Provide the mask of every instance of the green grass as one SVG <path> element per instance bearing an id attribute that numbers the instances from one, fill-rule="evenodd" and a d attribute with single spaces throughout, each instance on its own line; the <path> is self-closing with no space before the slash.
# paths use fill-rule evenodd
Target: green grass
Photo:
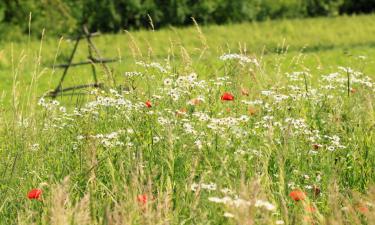
<path id="1" fill-rule="evenodd" d="M 224 26 L 211 26 L 202 28 L 208 49 L 200 56 L 203 43 L 195 27 L 178 29 L 174 28 L 164 29 L 156 32 L 142 31 L 131 33 L 134 43 L 128 34 L 108 35 L 99 38 L 95 38 L 95 42 L 104 56 L 109 57 L 119 57 L 123 61 L 111 65 L 115 78 L 121 83 L 123 79 L 123 73 L 132 69 L 135 61 L 141 59 L 161 61 L 170 55 L 175 60 L 180 60 L 181 48 L 185 48 L 199 69 L 205 70 L 205 65 L 215 61 L 218 55 L 229 52 L 238 52 L 239 47 L 246 49 L 248 54 L 264 55 L 265 59 L 273 62 L 276 52 L 285 51 L 285 57 L 292 58 L 304 52 L 305 65 L 312 69 L 320 65 L 323 69 L 353 62 L 350 55 L 355 56 L 362 55 L 369 56 L 374 54 L 375 27 L 374 16 L 360 16 L 356 17 L 345 17 L 296 20 L 274 21 L 259 23 Z M 39 78 L 35 81 L 37 86 L 37 94 L 40 95 L 55 87 L 61 75 L 61 70 L 52 71 L 49 67 L 53 65 L 56 57 L 56 64 L 64 63 L 69 55 L 74 43 L 63 39 L 60 45 L 58 40 L 48 35 L 47 30 L 43 41 L 25 38 L 25 41 L 18 43 L 0 43 L 0 89 L 4 98 L 5 104 L 9 103 L 13 81 L 13 75 L 18 68 L 18 80 L 20 89 L 28 88 L 34 75 Z M 90 66 L 71 69 L 66 85 L 86 83 L 92 80 L 88 71 L 92 71 Z M 85 61 L 87 56 L 87 46 L 84 41 L 77 52 L 76 61 Z M 364 72 L 371 74 L 375 72 L 372 60 Z M 35 65 L 38 59 L 40 55 L 40 66 L 36 69 Z"/>
<path id="2" fill-rule="evenodd" d="M 121 58 L 121 62 L 110 65 L 117 84 L 131 89 L 125 92 L 110 90 L 109 75 L 98 65 L 100 80 L 106 83 L 106 90 L 79 97 L 57 97 L 60 105 L 47 99 L 43 104 L 37 104 L 41 95 L 55 86 L 62 71 L 54 71 L 46 66 L 61 63 L 69 54 L 73 43 L 62 39 L 61 44 L 47 33 L 43 41 L 28 40 L 18 43 L 0 43 L 1 130 L 0 145 L 0 224 L 252 224 L 276 224 L 282 220 L 287 224 L 371 224 L 374 219 L 375 194 L 373 190 L 375 157 L 374 64 L 375 16 L 359 16 L 300 20 L 271 21 L 262 23 L 201 27 L 202 34 L 196 27 L 135 32 L 130 34 L 105 35 L 94 40 L 104 56 Z M 65 86 L 90 82 L 90 66 L 70 69 Z M 259 63 L 241 63 L 237 60 L 222 61 L 218 58 L 228 52 L 241 54 Z M 26 195 L 31 188 L 43 189 L 41 201 L 27 199 Z M 146 68 L 136 64 L 137 61 L 160 63 L 167 70 L 163 72 L 154 67 Z M 296 189 L 304 192 L 305 200 L 293 201 L 289 194 Z M 85 60 L 87 49 L 84 43 L 77 54 L 76 61 Z M 144 76 L 127 79 L 123 73 L 133 71 L 141 72 Z M 234 94 L 234 101 L 221 101 L 223 92 Z M 196 72 L 198 78 L 178 82 Z M 346 72 L 337 66 L 351 67 L 354 71 Z M 144 193 L 147 197 L 145 205 L 139 199 Z M 215 183 L 213 191 L 203 184 Z M 165 79 L 170 79 L 174 88 L 166 85 Z M 147 100 L 151 100 L 152 108 L 144 106 Z M 323 78 L 330 73 L 333 78 Z M 133 81 L 135 89 L 128 85 Z"/>

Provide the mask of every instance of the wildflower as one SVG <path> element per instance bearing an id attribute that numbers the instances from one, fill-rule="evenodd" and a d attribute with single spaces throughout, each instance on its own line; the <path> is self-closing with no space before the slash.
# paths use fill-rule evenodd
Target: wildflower
<path id="1" fill-rule="evenodd" d="M 165 86 L 169 86 L 172 85 L 173 81 L 174 80 L 168 78 L 164 80 L 164 84 Z"/>
<path id="2" fill-rule="evenodd" d="M 224 213 L 224 217 L 231 218 L 235 217 L 234 216 L 232 213 L 226 212 Z"/>
<path id="3" fill-rule="evenodd" d="M 357 211 L 363 214 L 365 214 L 369 212 L 369 208 L 365 205 L 360 203 L 361 204 L 357 204 L 355 208 L 356 208 Z"/>
<path id="4" fill-rule="evenodd" d="M 187 113 L 187 109 L 186 108 L 182 108 L 176 112 L 177 117 L 178 116 L 182 116 L 186 114 Z"/>
<path id="5" fill-rule="evenodd" d="M 188 75 L 187 80 L 191 82 L 195 81 L 197 78 L 197 74 L 196 73 L 192 73 Z"/>
<path id="6" fill-rule="evenodd" d="M 220 57 L 219 59 L 223 61 L 232 60 L 237 60 L 242 64 L 249 63 L 253 63 L 253 64 L 258 66 L 259 65 L 258 61 L 254 58 L 254 59 L 241 54 L 225 54 L 221 56 Z"/>
<path id="7" fill-rule="evenodd" d="M 192 125 L 188 123 L 184 123 L 183 126 L 185 132 L 191 134 L 196 134 L 196 131 L 195 131 L 193 126 Z"/>
<path id="8" fill-rule="evenodd" d="M 358 91 L 354 88 L 351 88 L 350 92 L 354 94 L 355 93 Z"/>
<path id="9" fill-rule="evenodd" d="M 267 96 L 268 96 L 274 95 L 274 92 L 269 90 L 265 90 L 260 92 L 262 93 L 260 94 Z"/>
<path id="10" fill-rule="evenodd" d="M 305 193 L 303 191 L 296 189 L 294 190 L 292 192 L 291 191 L 289 195 L 294 201 L 298 202 L 296 201 L 303 201 L 306 197 Z"/>
<path id="11" fill-rule="evenodd" d="M 194 192 L 198 190 L 196 189 L 198 189 L 200 185 L 195 183 L 194 182 L 191 186 L 191 190 Z"/>
<path id="12" fill-rule="evenodd" d="M 201 183 L 202 184 L 193 183 L 191 186 L 191 190 L 194 192 L 198 190 L 199 189 L 203 189 L 211 191 L 213 191 L 217 189 L 217 185 L 213 183 L 207 183 L 209 184 Z"/>
<path id="13" fill-rule="evenodd" d="M 255 205 L 255 207 L 262 207 L 269 211 L 274 211 L 276 208 L 273 204 L 267 201 L 261 200 L 256 200 Z"/>
<path id="14" fill-rule="evenodd" d="M 234 96 L 230 93 L 229 92 L 225 92 L 221 97 L 221 100 L 226 101 L 233 101 L 234 100 Z"/>
<path id="15" fill-rule="evenodd" d="M 30 199 L 40 200 L 41 194 L 42 194 L 42 190 L 40 189 L 33 189 L 29 191 L 27 197 Z"/>
<path id="16" fill-rule="evenodd" d="M 160 117 L 157 119 L 159 124 L 164 125 L 168 124 L 171 122 L 167 119 L 162 117 Z"/>
<path id="17" fill-rule="evenodd" d="M 174 89 L 172 89 L 169 94 L 173 101 L 178 101 L 180 97 L 180 94 Z"/>
<path id="18" fill-rule="evenodd" d="M 234 192 L 228 188 L 223 188 L 225 189 L 221 189 L 220 191 L 225 194 L 234 194 Z"/>
<path id="19" fill-rule="evenodd" d="M 233 203 L 233 199 L 230 197 L 226 196 L 222 198 L 218 197 L 210 197 L 207 199 L 211 202 L 218 203 L 228 204 L 232 204 Z"/>
<path id="20" fill-rule="evenodd" d="M 209 184 L 202 183 L 201 186 L 202 189 L 211 190 L 216 190 L 217 186 L 216 184 L 212 183 L 207 183 Z"/>
<path id="21" fill-rule="evenodd" d="M 349 211 L 349 209 L 346 205 L 345 207 L 342 207 L 341 210 L 344 211 Z"/>
<path id="22" fill-rule="evenodd" d="M 311 213 L 312 213 L 316 212 L 316 208 L 312 205 L 308 205 L 305 207 L 305 211 Z"/>
<path id="23" fill-rule="evenodd" d="M 193 98 L 195 99 L 191 99 L 188 103 L 190 105 L 199 105 L 201 102 L 202 101 L 198 98 Z"/>
<path id="24" fill-rule="evenodd" d="M 160 140 L 161 139 L 157 136 L 154 136 L 153 139 L 153 143 L 158 143 Z"/>
<path id="25" fill-rule="evenodd" d="M 152 107 L 151 100 L 150 102 L 149 100 L 145 102 L 145 104 L 147 108 L 151 108 Z"/>
<path id="26" fill-rule="evenodd" d="M 33 151 L 37 151 L 39 149 L 39 145 L 40 144 L 36 143 L 32 145 L 31 146 L 31 150 Z"/>
<path id="27" fill-rule="evenodd" d="M 138 195 L 137 198 L 138 204 L 139 202 L 142 206 L 146 205 L 149 199 L 147 195 L 148 194 L 140 194 L 142 195 Z"/>
<path id="28" fill-rule="evenodd" d="M 201 140 L 196 140 L 194 143 L 199 150 L 203 148 L 203 145 Z"/>
<path id="29" fill-rule="evenodd" d="M 77 138 L 77 140 L 82 140 L 86 137 L 82 135 L 78 135 Z"/>
<path id="30" fill-rule="evenodd" d="M 129 78 L 138 77 L 142 76 L 143 74 L 139 72 L 133 71 L 135 72 L 126 72 L 125 71 L 124 76 Z"/>
<path id="31" fill-rule="evenodd" d="M 249 96 L 249 90 L 245 88 L 241 88 L 241 94 L 244 96 Z"/>
<path id="32" fill-rule="evenodd" d="M 140 61 L 141 62 L 136 62 L 136 64 L 146 68 L 154 68 L 159 70 L 160 72 L 165 73 L 167 72 L 166 68 L 164 68 L 161 64 L 154 62 L 153 62 L 149 64 L 148 64 L 144 62 Z"/>
<path id="33" fill-rule="evenodd" d="M 249 119 L 249 117 L 245 115 L 242 115 L 237 119 L 242 122 L 247 122 Z"/>
<path id="34" fill-rule="evenodd" d="M 253 116 L 254 115 L 256 114 L 257 110 L 257 109 L 251 106 L 248 108 L 248 111 L 249 115 Z"/>

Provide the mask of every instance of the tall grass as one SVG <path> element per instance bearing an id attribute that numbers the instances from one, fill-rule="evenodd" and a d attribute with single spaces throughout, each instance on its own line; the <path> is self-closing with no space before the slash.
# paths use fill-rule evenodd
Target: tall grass
<path id="1" fill-rule="evenodd" d="M 303 52 L 287 53 L 290 49 L 287 44 L 280 44 L 275 55 L 267 56 L 265 51 L 250 53 L 247 45 L 241 44 L 237 49 L 232 47 L 215 49 L 216 42 L 206 35 L 211 28 L 196 27 L 194 35 L 188 38 L 197 41 L 194 48 L 184 45 L 177 34 L 188 31 L 174 30 L 176 39 L 169 39 L 165 57 L 155 56 L 158 46 L 154 46 L 158 32 L 148 33 L 147 50 L 139 44 L 139 33 L 128 35 L 131 39 L 129 49 L 133 56 L 131 61 L 120 48 L 117 53 L 131 66 L 121 67 L 121 88 L 108 85 L 102 90 L 90 89 L 85 96 L 62 98 L 57 101 L 41 97 L 39 82 L 48 72 L 42 67 L 44 49 L 50 45 L 42 42 L 25 53 L 13 51 L 11 63 L 13 77 L 12 108 L 4 107 L 1 116 L 0 156 L 2 160 L 0 190 L 0 224 L 373 224 L 375 195 L 372 187 L 374 183 L 375 143 L 374 76 L 366 73 L 373 58 L 355 54 L 345 57 L 341 68 L 327 61 L 314 64 L 307 62 Z M 29 199 L 26 194 L 35 187 L 43 191 L 37 199 Z M 30 66 L 33 66 L 31 82 L 19 85 Z M 61 53 L 48 49 L 53 58 L 58 59 Z M 104 78 L 107 71 L 97 67 Z M 297 200 L 292 193 L 300 193 Z"/>

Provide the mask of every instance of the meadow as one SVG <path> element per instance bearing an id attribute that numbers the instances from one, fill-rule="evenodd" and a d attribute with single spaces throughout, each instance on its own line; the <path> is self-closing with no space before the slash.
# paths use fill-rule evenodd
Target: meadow
<path id="1" fill-rule="evenodd" d="M 56 86 L 62 71 L 52 67 L 67 60 L 74 43 L 66 37 L 59 39 L 49 35 L 47 31 L 41 32 L 41 40 L 28 36 L 14 43 L 0 42 L 0 156 L 2 161 L 0 167 L 0 224 L 375 224 L 375 171 L 375 101 L 375 15 L 362 16 L 273 21 L 216 26 L 154 29 L 100 36 L 93 40 L 105 57 L 119 57 L 120 61 L 109 65 L 111 70 L 106 72 L 101 65 L 95 65 L 105 88 L 85 90 L 86 95 L 62 96 L 52 99 L 42 96 Z M 65 86 L 92 82 L 90 66 L 70 68 Z M 87 60 L 87 44 L 82 42 L 74 61 Z"/>

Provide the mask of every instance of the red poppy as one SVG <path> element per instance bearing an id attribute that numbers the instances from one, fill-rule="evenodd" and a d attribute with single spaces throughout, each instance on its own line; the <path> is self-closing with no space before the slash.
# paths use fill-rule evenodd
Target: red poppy
<path id="1" fill-rule="evenodd" d="M 229 92 L 225 92 L 221 97 L 221 100 L 226 101 L 233 101 L 234 100 L 234 96 L 230 93 Z"/>
<path id="2" fill-rule="evenodd" d="M 146 194 L 142 194 L 137 196 L 137 200 L 142 206 L 143 204 L 143 206 L 147 204 L 148 200 L 149 200 L 147 195 Z"/>
<path id="3" fill-rule="evenodd" d="M 306 197 L 305 193 L 303 191 L 296 189 L 294 190 L 291 192 L 290 192 L 289 196 L 295 201 L 303 201 Z"/>
<path id="4" fill-rule="evenodd" d="M 152 107 L 151 100 L 150 102 L 149 100 L 145 102 L 145 104 L 147 108 L 151 108 Z"/>
<path id="5" fill-rule="evenodd" d="M 356 207 L 357 211 L 361 213 L 365 214 L 369 212 L 369 209 L 366 205 L 362 204 L 357 204 Z"/>
<path id="6" fill-rule="evenodd" d="M 33 189 L 29 191 L 27 196 L 29 199 L 33 199 L 40 200 L 41 194 L 42 194 L 42 190 L 40 189 Z"/>

